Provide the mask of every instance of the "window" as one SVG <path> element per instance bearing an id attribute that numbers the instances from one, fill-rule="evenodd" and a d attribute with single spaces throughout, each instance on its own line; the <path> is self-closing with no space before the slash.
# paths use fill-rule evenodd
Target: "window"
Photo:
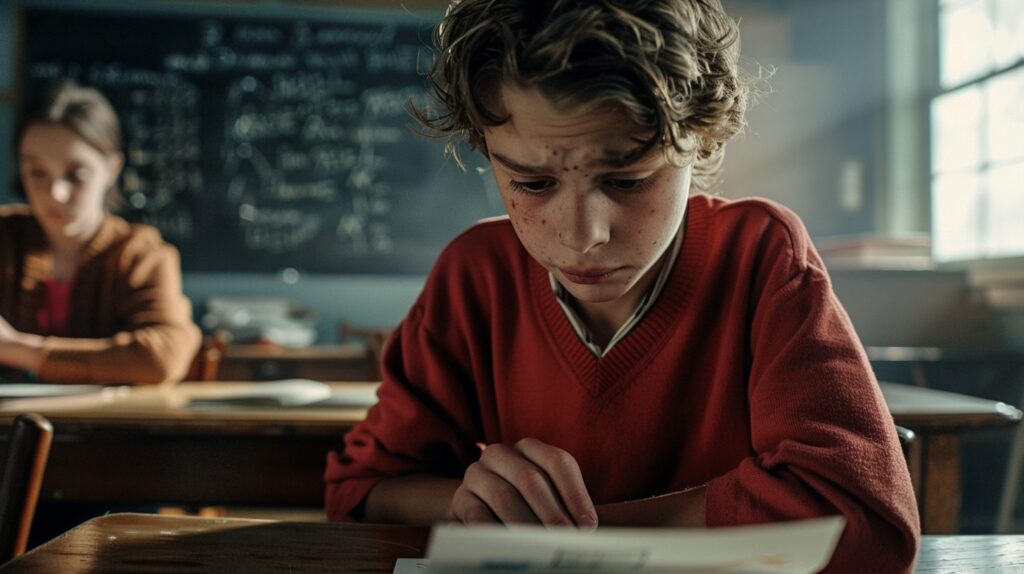
<path id="1" fill-rule="evenodd" d="M 932 232 L 935 259 L 942 261 L 1004 257 L 1024 255 L 1024 0 L 939 0 L 939 89 L 931 104 L 931 170 Z"/>

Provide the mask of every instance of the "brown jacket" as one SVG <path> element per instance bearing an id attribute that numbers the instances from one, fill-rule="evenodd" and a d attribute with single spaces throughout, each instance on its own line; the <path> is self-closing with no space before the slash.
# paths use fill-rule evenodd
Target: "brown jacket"
<path id="1" fill-rule="evenodd" d="M 132 384 L 158 383 L 183 378 L 200 344 L 200 332 L 191 319 L 191 303 L 182 293 L 179 255 L 174 247 L 164 242 L 154 227 L 132 224 L 110 214 L 87 246 L 72 286 L 69 323 L 70 337 L 46 337 L 43 348 L 44 356 L 38 375 L 41 380 L 51 382 L 90 382 Z M 0 314 L 18 331 L 38 334 L 37 317 L 44 291 L 42 283 L 52 272 L 53 260 L 45 235 L 26 205 L 0 206 Z"/>

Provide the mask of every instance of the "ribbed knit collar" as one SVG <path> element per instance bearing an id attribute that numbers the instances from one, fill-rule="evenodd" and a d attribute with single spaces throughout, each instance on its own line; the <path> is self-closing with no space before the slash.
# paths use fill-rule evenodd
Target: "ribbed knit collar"
<path id="1" fill-rule="evenodd" d="M 574 373 L 582 386 L 594 396 L 603 394 L 613 388 L 628 384 L 636 373 L 646 367 L 648 360 L 660 351 L 674 325 L 678 323 L 685 312 L 693 289 L 704 267 L 710 224 L 709 199 L 701 195 L 694 195 L 688 202 L 688 212 L 685 223 L 685 239 L 679 258 L 666 286 L 654 305 L 624 339 L 602 357 L 595 356 L 580 340 L 564 313 L 551 289 L 547 270 L 534 260 L 530 260 L 530 288 L 535 308 L 547 330 L 549 341 L 557 349 L 569 371 Z"/>

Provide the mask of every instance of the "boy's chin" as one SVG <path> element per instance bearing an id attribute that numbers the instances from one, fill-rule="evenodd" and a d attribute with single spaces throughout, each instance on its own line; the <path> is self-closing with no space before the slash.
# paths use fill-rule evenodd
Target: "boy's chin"
<path id="1" fill-rule="evenodd" d="M 623 297 L 627 291 L 626 286 L 618 282 L 614 283 L 595 285 L 580 285 L 563 282 L 563 286 L 574 299 L 582 303 L 591 304 L 603 304 L 612 303 Z"/>

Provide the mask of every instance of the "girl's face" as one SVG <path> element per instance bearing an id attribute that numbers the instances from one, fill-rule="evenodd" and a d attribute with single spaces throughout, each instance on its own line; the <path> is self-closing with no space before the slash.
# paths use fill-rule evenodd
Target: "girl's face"
<path id="1" fill-rule="evenodd" d="M 93 147 L 71 130 L 59 124 L 42 123 L 29 126 L 20 141 L 19 154 L 21 180 L 33 213 L 51 241 L 67 241 L 84 243 L 91 239 L 102 223 L 105 213 L 104 201 L 107 192 L 117 179 L 122 163 L 122 156 L 106 154 Z"/>
<path id="2" fill-rule="evenodd" d="M 659 147 L 640 159 L 623 162 L 647 135 L 620 112 L 604 109 L 586 111 L 558 109 L 537 90 L 504 86 L 501 91 L 502 111 L 510 115 L 507 123 L 485 130 L 485 140 L 500 192 L 518 237 L 530 255 L 551 272 L 586 311 L 619 315 L 631 313 L 656 276 L 659 261 L 677 234 L 685 212 L 690 186 L 691 168 L 672 165 Z"/>

